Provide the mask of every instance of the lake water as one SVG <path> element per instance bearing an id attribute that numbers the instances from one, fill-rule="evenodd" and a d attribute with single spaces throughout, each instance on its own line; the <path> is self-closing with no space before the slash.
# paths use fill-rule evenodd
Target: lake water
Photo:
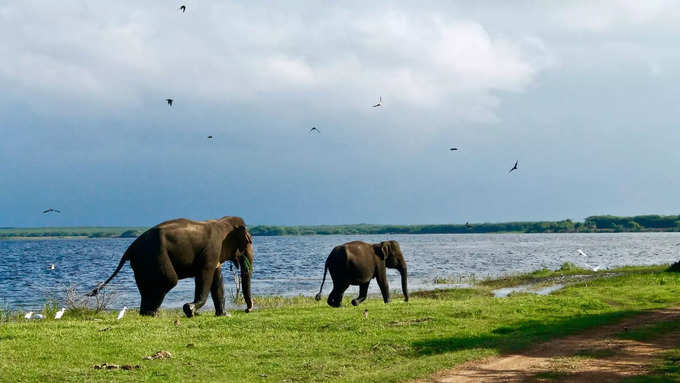
<path id="1" fill-rule="evenodd" d="M 399 241 L 408 265 L 410 291 L 443 286 L 434 284 L 435 277 L 468 276 L 485 277 L 531 271 L 543 267 L 555 269 L 565 262 L 609 268 L 626 265 L 644 265 L 674 262 L 680 258 L 680 233 L 616 233 L 612 234 L 507 234 L 375 235 L 280 237 L 254 237 L 255 256 L 252 289 L 254 295 L 314 295 L 318 290 L 323 273 L 324 261 L 334 246 L 353 240 L 372 242 L 393 239 Z M 63 295 L 66 286 L 73 284 L 85 293 L 107 278 L 114 270 L 132 239 L 62 240 L 22 240 L 0 241 L 0 306 L 15 309 L 38 309 L 51 297 Z M 128 262 L 114 280 L 106 287 L 106 291 L 115 293 L 117 297 L 112 307 L 139 307 L 139 296 L 131 269 Z M 193 278 L 181 281 L 166 297 L 163 307 L 179 307 L 193 298 Z M 391 290 L 400 290 L 399 275 L 396 270 L 388 270 Z M 225 289 L 229 290 L 233 285 L 229 268 L 225 263 Z M 325 297 L 330 291 L 333 283 L 328 276 L 324 290 Z M 350 296 L 358 295 L 358 287 L 352 286 L 346 293 Z M 373 280 L 370 292 L 378 293 L 377 284 Z M 582 249 L 588 257 L 580 256 L 576 249 Z M 47 269 L 51 263 L 57 265 L 55 270 Z"/>

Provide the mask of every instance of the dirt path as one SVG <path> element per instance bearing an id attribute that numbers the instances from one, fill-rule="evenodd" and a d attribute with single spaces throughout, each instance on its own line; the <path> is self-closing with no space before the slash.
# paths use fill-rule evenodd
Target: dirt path
<path id="1" fill-rule="evenodd" d="M 520 382 L 613 382 L 626 377 L 645 374 L 661 352 L 680 345 L 680 332 L 675 332 L 661 336 L 648 342 L 643 342 L 618 338 L 617 334 L 661 322 L 680 320 L 680 307 L 652 311 L 626 319 L 615 324 L 595 328 L 580 334 L 547 342 L 536 346 L 524 352 L 465 363 L 451 370 L 441 371 L 428 379 L 412 382 L 417 383 Z"/>

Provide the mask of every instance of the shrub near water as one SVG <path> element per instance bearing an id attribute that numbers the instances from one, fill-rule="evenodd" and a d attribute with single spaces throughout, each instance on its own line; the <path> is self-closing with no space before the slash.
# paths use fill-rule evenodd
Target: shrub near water
<path id="1" fill-rule="evenodd" d="M 613 321 L 646 309 L 668 306 L 680 302 L 680 274 L 659 272 L 657 267 L 593 281 L 570 287 L 548 296 L 520 295 L 507 298 L 494 298 L 487 287 L 415 293 L 407 304 L 396 298 L 388 306 L 375 296 L 355 308 L 348 303 L 357 291 L 351 290 L 341 309 L 333 309 L 308 297 L 296 297 L 290 301 L 279 298 L 257 298 L 265 307 L 248 314 L 234 310 L 232 318 L 215 317 L 208 309 L 198 318 L 186 319 L 180 312 L 164 310 L 158 318 L 141 317 L 132 310 L 120 321 L 115 320 L 116 312 L 99 313 L 87 319 L 74 318 L 68 311 L 62 320 L 27 321 L 20 319 L 0 324 L 0 382 L 70 381 L 233 382 L 295 382 L 318 381 L 361 382 L 396 382 L 418 377 L 474 359 L 527 347 L 536 342 L 562 336 Z M 94 370 L 93 364 L 141 365 L 135 370 Z M 161 350 L 170 352 L 173 358 L 160 360 L 141 360 Z"/>

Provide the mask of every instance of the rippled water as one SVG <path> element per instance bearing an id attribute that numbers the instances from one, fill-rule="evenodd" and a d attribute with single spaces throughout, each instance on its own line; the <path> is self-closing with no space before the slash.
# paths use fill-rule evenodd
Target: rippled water
<path id="1" fill-rule="evenodd" d="M 407 259 L 410 290 L 432 288 L 434 277 L 469 275 L 483 277 L 534 270 L 541 267 L 556 269 L 564 262 L 606 267 L 668 263 L 678 260 L 680 253 L 680 233 L 619 233 L 615 234 L 523 234 L 363 235 L 341 236 L 267 237 L 254 238 L 255 256 L 252 290 L 255 295 L 315 295 L 322 277 L 325 258 L 334 246 L 352 240 L 375 242 L 390 239 L 398 240 Z M 41 307 L 49 296 L 57 295 L 69 284 L 77 285 L 82 291 L 87 291 L 106 278 L 112 273 L 132 239 L 95 239 L 91 240 L 56 240 L 0 241 L 0 305 L 18 309 L 33 309 Z M 139 307 L 139 297 L 129 262 L 106 289 L 118 295 L 114 308 L 122 306 Z M 193 279 L 181 280 L 166 298 L 163 307 L 178 307 L 193 298 Z M 400 289 L 398 271 L 388 270 L 391 290 Z M 328 277 L 324 291 L 326 295 L 331 291 L 332 282 Z M 347 295 L 358 295 L 358 286 L 348 289 Z M 225 275 L 226 289 L 230 288 L 231 275 Z M 371 284 L 371 293 L 379 292 L 374 280 Z M 588 257 L 579 256 L 576 249 L 583 249 Z M 47 270 L 50 263 L 56 264 L 56 270 Z M 225 274 L 229 274 L 229 268 L 225 266 Z"/>

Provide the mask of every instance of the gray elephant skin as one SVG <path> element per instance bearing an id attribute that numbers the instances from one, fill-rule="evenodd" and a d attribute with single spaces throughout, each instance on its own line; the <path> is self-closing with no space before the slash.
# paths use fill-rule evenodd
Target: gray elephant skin
<path id="1" fill-rule="evenodd" d="M 340 307 L 345 290 L 351 285 L 360 285 L 360 292 L 358 297 L 351 302 L 355 307 L 366 299 L 370 279 L 375 278 L 380 288 L 384 302 L 389 304 L 390 298 L 389 286 L 386 274 L 386 268 L 397 269 L 401 275 L 401 281 L 404 300 L 408 302 L 407 275 L 407 267 L 401 250 L 397 241 L 392 240 L 371 244 L 360 241 L 349 242 L 335 247 L 326 260 L 324 274 L 320 290 L 315 299 L 320 300 L 327 273 L 330 272 L 333 283 L 333 288 L 326 302 L 333 307 Z"/>
<path id="2" fill-rule="evenodd" d="M 141 296 L 140 315 L 155 315 L 162 303 L 165 296 L 177 283 L 179 279 L 195 278 L 195 296 L 193 301 L 185 304 L 183 309 L 187 317 L 192 317 L 206 302 L 209 293 L 213 299 L 216 316 L 226 315 L 225 300 L 221 264 L 230 261 L 240 269 L 243 295 L 246 303 L 246 313 L 253 309 L 250 286 L 254 253 L 252 245 L 252 238 L 243 219 L 239 217 L 224 217 L 216 220 L 196 221 L 185 219 L 177 219 L 165 222 L 153 227 L 142 234 L 131 244 L 122 257 L 117 268 L 109 278 L 87 295 L 94 296 L 110 281 L 114 278 L 128 260 L 134 272 L 135 280 Z"/>

